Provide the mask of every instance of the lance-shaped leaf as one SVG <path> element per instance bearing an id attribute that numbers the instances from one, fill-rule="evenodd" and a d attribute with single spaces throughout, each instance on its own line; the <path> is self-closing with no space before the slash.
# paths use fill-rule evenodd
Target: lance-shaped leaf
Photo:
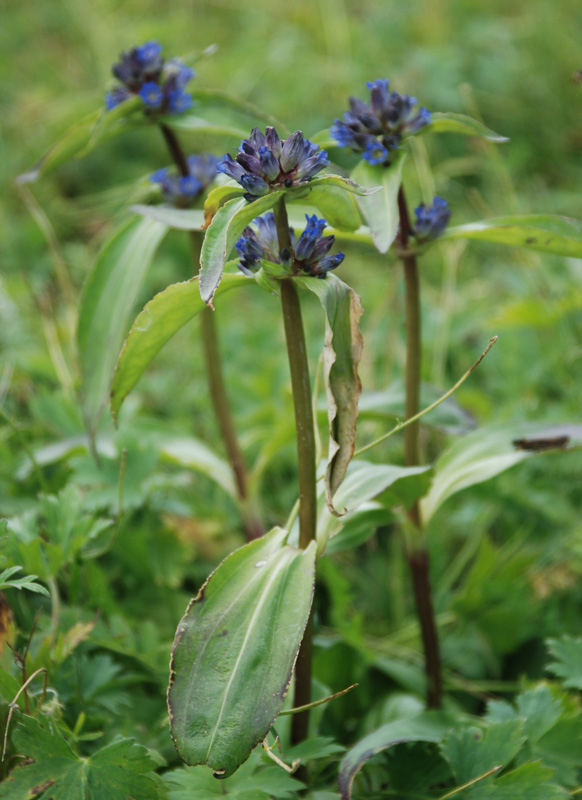
<path id="1" fill-rule="evenodd" d="M 205 583 L 178 626 L 172 654 L 170 686 L 168 696 L 172 735 L 179 754 L 189 764 L 208 764 L 217 777 L 228 777 L 247 759 L 251 751 L 266 735 L 282 707 L 310 611 L 314 586 L 315 541 L 304 551 L 284 544 L 287 533 L 279 528 L 241 548 L 226 558 Z"/>
<path id="2" fill-rule="evenodd" d="M 83 402 L 85 419 L 93 431 L 106 405 L 115 363 L 134 310 L 134 306 L 144 278 L 159 244 L 167 231 L 167 226 L 158 221 L 145 218 L 132 218 L 118 229 L 100 250 L 84 288 L 79 315 L 77 337 L 83 382 Z"/>
<path id="3" fill-rule="evenodd" d="M 472 136 L 479 137 L 491 142 L 502 143 L 509 141 L 507 137 L 503 136 L 488 128 L 480 122 L 469 116 L 451 112 L 444 113 L 440 112 L 432 112 L 430 122 L 418 132 L 423 135 L 427 133 L 440 133 L 449 132 Z"/>
<path id="4" fill-rule="evenodd" d="M 202 232 L 204 225 L 204 216 L 202 211 L 197 209 L 180 209 L 167 205 L 147 205 L 137 204 L 130 207 L 130 211 L 145 217 L 161 222 L 169 228 L 181 230 L 194 231 Z"/>
<path id="5" fill-rule="evenodd" d="M 55 800 L 79 800 L 84 797 L 94 800 L 155 800 L 159 798 L 158 784 L 154 775 L 157 764 L 151 759 L 145 747 L 137 744 L 131 739 L 121 739 L 95 752 L 91 756 L 80 758 L 67 744 L 52 721 L 47 719 L 39 720 L 29 716 L 22 716 L 13 734 L 13 741 L 16 751 L 28 757 L 14 768 L 0 786 L 0 797 L 4 800 L 21 800 L 39 797 Z"/>
<path id="6" fill-rule="evenodd" d="M 218 210 L 228 201 L 237 198 L 242 198 L 245 192 L 244 188 L 236 184 L 227 183 L 214 188 L 208 195 L 204 204 L 204 227 L 208 227 Z"/>
<path id="7" fill-rule="evenodd" d="M 326 316 L 326 330 L 324 348 L 324 364 L 330 438 L 328 460 L 325 476 L 326 496 L 330 510 L 334 510 L 332 498 L 343 479 L 354 451 L 359 398 L 361 393 L 361 383 L 358 373 L 358 367 L 362 352 L 363 340 L 359 327 L 359 321 L 363 312 L 359 297 L 354 290 L 332 274 L 328 274 L 325 280 L 314 278 L 295 278 L 302 287 L 311 291 L 319 298 Z"/>
<path id="8" fill-rule="evenodd" d="M 92 112 L 75 124 L 58 139 L 32 168 L 18 177 L 19 183 L 27 183 L 35 181 L 72 159 L 86 155 L 91 150 L 101 141 L 106 140 L 145 123 L 144 115 L 136 112 L 143 110 L 143 102 L 137 96 L 126 101 L 110 111 L 100 109 Z"/>
<path id="9" fill-rule="evenodd" d="M 582 425 L 550 425 L 541 423 L 504 422 L 499 424 L 485 426 L 458 439 L 449 449 L 444 452 L 435 464 L 435 474 L 431 488 L 427 495 L 421 502 L 423 520 L 427 522 L 435 512 L 448 498 L 465 488 L 488 480 L 526 459 L 540 453 L 565 449 L 582 444 Z"/>
<path id="10" fill-rule="evenodd" d="M 126 339 L 115 369 L 111 392 L 111 413 L 116 418 L 123 402 L 150 363 L 167 342 L 188 322 L 206 307 L 200 296 L 197 276 L 189 281 L 171 285 L 152 299 L 137 317 Z M 244 285 L 256 285 L 254 280 L 241 274 L 226 274 L 219 290 L 220 294 Z"/>
<path id="11" fill-rule="evenodd" d="M 448 728 L 452 726 L 451 720 L 444 713 L 435 711 L 426 711 L 414 717 L 394 721 L 386 724 L 377 730 L 365 737 L 346 753 L 340 764 L 338 783 L 342 800 L 349 800 L 355 775 L 368 760 L 378 753 L 400 743 L 421 741 L 426 742 L 439 742 Z"/>
<path id="12" fill-rule="evenodd" d="M 494 218 L 447 229 L 440 238 L 445 239 L 457 239 L 462 238 L 480 240 L 556 254 L 576 258 L 582 257 L 582 221 L 555 215 L 528 215 L 526 216 L 511 216 Z"/>
<path id="13" fill-rule="evenodd" d="M 208 113 L 215 113 L 224 114 L 229 111 L 234 112 L 260 127 L 260 124 L 275 126 L 283 137 L 288 131 L 282 122 L 252 103 L 224 90 L 204 87 L 194 87 L 189 90 L 196 105 L 196 109 Z M 245 138 L 249 135 L 247 130 Z"/>
<path id="14" fill-rule="evenodd" d="M 205 303 L 211 306 L 213 297 L 220 283 L 226 261 L 237 240 L 246 226 L 254 219 L 273 207 L 285 192 L 277 191 L 261 197 L 250 203 L 243 199 L 234 198 L 226 203 L 216 214 L 207 230 L 201 252 L 200 287 L 200 294 Z"/>
<path id="15" fill-rule="evenodd" d="M 402 171 L 406 155 L 405 150 L 398 150 L 391 166 L 373 165 L 362 159 L 352 173 L 352 179 L 359 184 L 369 189 L 380 186 L 383 190 L 358 198 L 358 202 L 365 220 L 370 229 L 374 243 L 379 252 L 386 253 L 396 237 L 399 223 L 398 202 L 398 193 L 401 183 Z"/>

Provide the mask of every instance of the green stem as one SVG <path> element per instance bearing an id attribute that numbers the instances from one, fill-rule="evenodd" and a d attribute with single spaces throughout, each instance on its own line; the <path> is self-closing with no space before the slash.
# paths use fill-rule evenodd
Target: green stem
<path id="1" fill-rule="evenodd" d="M 60 598 L 58 586 L 56 579 L 51 576 L 46 579 L 49 590 L 51 601 L 51 628 L 50 641 L 52 646 L 56 641 L 60 617 Z"/>
<path id="2" fill-rule="evenodd" d="M 220 433 L 234 477 L 244 526 L 248 541 L 264 535 L 264 528 L 249 496 L 247 470 L 236 432 L 224 380 L 218 337 L 213 311 L 206 307 L 201 314 L 201 331 L 209 392 Z M 160 129 L 174 161 L 180 173 L 184 176 L 190 175 L 186 157 L 175 132 L 161 122 Z M 202 235 L 196 232 L 190 232 L 190 241 L 193 269 L 195 276 L 199 272 Z"/>
<path id="3" fill-rule="evenodd" d="M 299 297 L 292 278 L 280 281 L 283 317 L 290 370 L 295 417 L 298 459 L 299 493 L 299 546 L 305 549 L 316 536 L 317 501 L 316 490 L 316 444 L 309 370 Z M 295 668 L 295 686 L 294 707 L 309 706 L 311 699 L 313 616 L 311 612 Z M 292 251 L 287 213 L 284 198 L 280 198 L 274 209 L 280 251 L 286 249 Z M 303 741 L 308 736 L 309 709 L 293 716 L 291 736 L 293 744 Z"/>
<path id="4" fill-rule="evenodd" d="M 429 556 L 424 538 L 419 502 L 416 500 L 409 512 L 409 516 L 416 533 L 413 543 L 409 544 L 407 556 L 410 570 L 423 644 L 427 682 L 427 708 L 440 708 L 442 704 L 442 670 L 439 641 L 431 590 L 429 570 Z M 406 339 L 405 414 L 407 419 L 416 418 L 420 410 L 421 348 L 421 328 L 420 287 L 416 256 L 406 252 L 402 256 L 405 281 Z M 404 453 L 406 466 L 417 466 L 420 462 L 419 432 L 420 427 L 418 418 L 404 429 Z M 404 190 L 401 185 L 398 195 L 398 203 L 400 223 L 399 244 L 403 251 L 407 251 L 411 224 Z"/>

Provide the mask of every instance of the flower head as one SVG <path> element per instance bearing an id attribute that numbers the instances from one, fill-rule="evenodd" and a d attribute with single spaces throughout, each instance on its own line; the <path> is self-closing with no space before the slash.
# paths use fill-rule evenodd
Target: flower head
<path id="1" fill-rule="evenodd" d="M 186 176 L 176 176 L 170 173 L 168 168 L 159 169 L 150 176 L 150 181 L 161 186 L 165 200 L 175 206 L 181 208 L 190 206 L 194 201 L 210 184 L 216 176 L 218 159 L 215 155 L 206 155 L 188 156 L 187 162 L 190 174 Z"/>
<path id="2" fill-rule="evenodd" d="M 344 113 L 343 120 L 336 119 L 330 130 L 331 136 L 341 145 L 363 154 L 363 158 L 373 165 L 390 163 L 390 151 L 398 148 L 405 137 L 416 132 L 430 122 L 430 114 L 423 106 L 415 113 L 417 98 L 406 95 L 402 95 L 388 90 L 389 82 L 386 78 L 366 83 L 371 95 L 369 104 L 356 97 L 349 98 L 350 110 Z"/>
<path id="3" fill-rule="evenodd" d="M 255 127 L 249 138 L 242 141 L 235 159 L 227 153 L 219 165 L 218 169 L 240 183 L 246 191 L 245 198 L 250 201 L 268 193 L 273 189 L 286 188 L 299 185 L 308 181 L 329 163 L 326 152 L 320 149 L 319 146 L 304 138 L 301 131 L 296 131 L 285 140 L 280 139 L 274 127 L 267 127 L 264 134 Z"/>
<path id="4" fill-rule="evenodd" d="M 248 225 L 235 245 L 240 257 L 239 267 L 246 275 L 259 271 L 261 261 L 267 261 L 290 266 L 290 274 L 305 273 L 313 277 L 324 278 L 329 271 L 336 268 L 344 259 L 343 253 L 329 254 L 335 239 L 334 235 L 322 236 L 326 223 L 326 219 L 319 219 L 315 216 L 306 215 L 307 225 L 297 242 L 293 229 L 290 229 L 292 252 L 279 252 L 278 240 L 274 212 L 269 212 L 262 217 L 257 218 L 252 222 L 258 227 L 257 232 Z"/>
<path id="5" fill-rule="evenodd" d="M 448 203 L 442 198 L 438 197 L 434 197 L 432 205 L 427 205 L 423 203 L 415 209 L 416 219 L 414 227 L 415 237 L 418 242 L 427 242 L 433 240 L 442 234 L 447 226 L 451 216 L 451 211 Z"/>
<path id="6" fill-rule="evenodd" d="M 164 113 L 180 113 L 192 105 L 191 95 L 184 91 L 186 84 L 194 75 L 194 71 L 175 58 L 165 62 L 161 55 L 161 44 L 151 41 L 123 52 L 120 56 L 120 61 L 113 66 L 112 71 L 121 85 L 117 85 L 106 95 L 105 102 L 107 110 L 110 110 L 134 95 L 140 96 L 149 112 Z"/>

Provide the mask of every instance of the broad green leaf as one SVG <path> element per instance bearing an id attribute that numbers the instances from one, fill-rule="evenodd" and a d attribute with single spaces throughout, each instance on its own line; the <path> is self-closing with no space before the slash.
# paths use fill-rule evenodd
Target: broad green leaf
<path id="1" fill-rule="evenodd" d="M 171 338 L 188 322 L 206 307 L 201 299 L 198 284 L 198 276 L 188 281 L 171 285 L 152 299 L 137 317 L 127 337 L 116 366 L 111 391 L 111 413 L 116 418 L 124 400 L 156 355 Z M 255 285 L 255 281 L 241 274 L 226 274 L 219 289 L 220 294 L 244 285 Z"/>
<path id="2" fill-rule="evenodd" d="M 439 742 L 451 724 L 450 720 L 443 712 L 427 711 L 414 717 L 393 721 L 382 726 L 377 730 L 365 737 L 346 753 L 340 764 L 338 782 L 342 800 L 350 800 L 352 786 L 355 775 L 368 760 L 378 753 L 400 743 L 421 741 L 426 742 Z"/>
<path id="3" fill-rule="evenodd" d="M 440 747 L 442 753 L 450 764 L 458 784 L 464 784 L 498 766 L 505 767 L 511 762 L 522 748 L 526 740 L 523 730 L 523 723 L 520 719 L 504 722 L 491 723 L 484 731 L 474 727 L 452 731 Z"/>
<path id="4" fill-rule="evenodd" d="M 141 285 L 159 244 L 167 231 L 167 226 L 158 221 L 145 218 L 132 218 L 117 229 L 100 250 L 84 288 L 79 315 L 77 335 L 80 362 L 83 379 L 83 406 L 87 423 L 93 431 L 106 405 L 115 363 L 128 328 Z"/>
<path id="5" fill-rule="evenodd" d="M 536 215 L 500 217 L 448 228 L 441 236 L 441 240 L 462 238 L 479 240 L 519 247 L 576 258 L 582 257 L 582 222 L 571 218 L 554 215 L 541 215 Z"/>
<path id="6" fill-rule="evenodd" d="M 458 800 L 566 800 L 570 795 L 558 786 L 550 782 L 554 774 L 553 770 L 541 765 L 541 762 L 527 762 L 522 765 L 496 779 L 490 777 L 478 782 L 471 787 L 455 795 Z"/>
<path id="7" fill-rule="evenodd" d="M 150 219 L 156 220 L 170 228 L 191 231 L 198 231 L 202 232 L 204 225 L 204 215 L 202 211 L 197 209 L 178 209 L 168 205 L 147 205 L 137 204 L 130 207 L 130 211 Z"/>
<path id="8" fill-rule="evenodd" d="M 429 124 L 420 130 L 420 134 L 450 132 L 479 137 L 492 142 L 503 143 L 509 141 L 509 139 L 493 131 L 474 118 L 461 114 L 450 112 L 445 113 L 439 112 L 432 112 Z"/>
<path id="9" fill-rule="evenodd" d="M 582 426 L 572 425 L 553 425 L 517 421 L 485 426 L 458 439 L 440 456 L 435 465 L 435 474 L 430 491 L 420 504 L 425 523 L 448 498 L 465 488 L 488 480 L 526 459 L 538 454 L 582 444 Z"/>
<path id="10" fill-rule="evenodd" d="M 246 226 L 254 219 L 273 207 L 284 193 L 283 191 L 275 191 L 250 203 L 243 199 L 232 199 L 218 210 L 206 232 L 201 254 L 200 285 L 200 294 L 205 303 L 212 306 L 212 299 L 220 283 L 225 263 L 238 238 Z"/>
<path id="11" fill-rule="evenodd" d="M 377 165 L 373 166 L 363 159 L 359 163 L 353 171 L 351 177 L 359 184 L 369 189 L 380 186 L 382 190 L 367 196 L 357 198 L 364 218 L 369 226 L 375 246 L 380 253 L 386 253 L 395 239 L 399 227 L 398 194 L 401 183 L 402 171 L 406 155 L 405 150 L 399 150 L 390 166 Z"/>
<path id="12" fill-rule="evenodd" d="M 368 502 L 363 504 L 351 515 L 345 520 L 339 520 L 326 512 L 336 524 L 337 532 L 330 534 L 325 545 L 325 555 L 331 555 L 355 549 L 375 535 L 378 527 L 392 523 L 395 515 L 377 503 Z M 321 552 L 322 546 L 321 542 L 329 535 L 325 532 L 318 540 L 318 546 Z"/>
<path id="13" fill-rule="evenodd" d="M 172 654 L 170 686 L 168 697 L 172 736 L 182 758 L 191 765 L 208 764 L 219 777 L 228 777 L 247 759 L 254 746 L 264 738 L 279 712 L 284 701 L 312 602 L 315 564 L 315 542 L 303 552 L 284 544 L 287 533 L 279 528 L 235 551 L 212 574 L 188 608 L 178 627 Z"/>
<path id="14" fill-rule="evenodd" d="M 109 139 L 146 122 L 142 114 L 135 113 L 143 110 L 143 104 L 140 98 L 136 96 L 121 104 L 110 111 L 99 109 L 89 114 L 74 125 L 58 139 L 32 168 L 18 177 L 18 182 L 23 183 L 33 182 L 72 159 L 86 155 L 99 141 Z"/>
<path id="15" fill-rule="evenodd" d="M 334 496 L 334 504 L 338 510 L 349 514 L 354 512 L 362 505 L 377 497 L 381 504 L 387 508 L 397 505 L 409 506 L 419 497 L 425 494 L 430 483 L 431 467 L 412 467 L 408 468 L 390 465 L 374 464 L 362 461 L 355 461 L 349 465 L 344 480 Z M 334 534 L 341 524 L 324 506 L 318 515 L 317 534 L 319 551 L 323 551 L 329 536 L 332 535 L 331 543 L 335 538 Z"/>
<path id="16" fill-rule="evenodd" d="M 300 285 L 314 293 L 320 301 L 326 316 L 326 329 L 324 349 L 324 366 L 330 436 L 328 460 L 325 477 L 327 504 L 333 509 L 332 498 L 343 479 L 354 451 L 359 398 L 361 391 L 361 383 L 358 373 L 363 344 L 363 340 L 359 327 L 359 321 L 363 312 L 359 296 L 346 284 L 334 275 L 328 274 L 325 280 L 314 278 L 295 278 Z"/>
<path id="17" fill-rule="evenodd" d="M 242 198 L 245 192 L 244 187 L 234 184 L 229 183 L 215 187 L 208 195 L 204 204 L 204 227 L 208 227 L 218 210 L 228 201 L 237 198 Z"/>
<path id="18" fill-rule="evenodd" d="M 562 680 L 564 687 L 573 689 L 582 690 L 582 637 L 575 637 L 564 635 L 557 639 L 551 638 L 546 640 L 550 655 L 555 658 L 546 666 L 546 670 Z"/>
<path id="19" fill-rule="evenodd" d="M 146 748 L 136 744 L 133 739 L 123 739 L 106 746 L 89 757 L 82 758 L 76 755 L 62 737 L 53 722 L 47 719 L 42 720 L 22 715 L 13 733 L 13 742 L 17 752 L 27 757 L 26 761 L 15 767 L 0 786 L 0 797 L 4 800 L 21 800 L 40 796 L 54 800 L 127 800 L 131 797 L 135 800 L 158 800 L 159 796 L 157 784 L 151 774 L 157 766 L 148 754 Z"/>

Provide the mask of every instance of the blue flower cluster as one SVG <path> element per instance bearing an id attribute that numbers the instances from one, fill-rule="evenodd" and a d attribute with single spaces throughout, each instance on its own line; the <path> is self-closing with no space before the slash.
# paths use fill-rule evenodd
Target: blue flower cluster
<path id="1" fill-rule="evenodd" d="M 416 219 L 414 227 L 414 234 L 417 242 L 421 243 L 431 241 L 435 239 L 443 233 L 449 222 L 451 215 L 451 210 L 447 201 L 442 198 L 434 196 L 432 205 L 427 205 L 423 203 L 415 209 Z"/>
<path id="2" fill-rule="evenodd" d="M 115 64 L 112 69 L 114 75 L 122 85 L 117 86 L 105 96 L 106 109 L 110 110 L 134 95 L 139 95 L 148 110 L 157 113 L 179 113 L 191 107 L 192 103 L 192 96 L 185 91 L 186 84 L 195 74 L 191 68 L 186 66 L 178 59 L 164 60 L 161 55 L 162 46 L 152 40 L 122 53 L 119 62 Z"/>
<path id="3" fill-rule="evenodd" d="M 367 83 L 367 88 L 371 90 L 371 100 L 369 104 L 356 97 L 349 97 L 350 110 L 344 113 L 343 120 L 336 119 L 330 130 L 331 135 L 340 145 L 362 153 L 362 157 L 373 165 L 390 163 L 390 151 L 398 148 L 405 137 L 416 132 L 430 122 L 430 114 L 423 106 L 414 114 L 417 98 L 388 91 L 389 82 L 386 78 Z"/>
<path id="4" fill-rule="evenodd" d="M 150 181 L 161 185 L 164 197 L 167 202 L 179 208 L 190 207 L 194 201 L 213 181 L 217 173 L 218 157 L 208 154 L 206 155 L 193 155 L 186 158 L 190 174 L 186 176 L 176 176 L 171 174 L 168 168 L 159 169 L 151 175 Z"/>
<path id="5" fill-rule="evenodd" d="M 269 212 L 262 217 L 258 217 L 253 221 L 259 231 L 247 226 L 235 245 L 240 257 L 239 267 L 247 276 L 258 271 L 262 260 L 273 262 L 278 264 L 282 263 L 290 268 L 290 274 L 306 273 L 312 277 L 325 278 L 328 272 L 334 269 L 343 261 L 344 256 L 341 252 L 331 256 L 329 252 L 335 241 L 334 235 L 322 236 L 327 223 L 325 219 L 319 219 L 315 216 L 306 215 L 307 225 L 297 242 L 294 232 L 290 227 L 291 244 L 293 249 L 291 253 L 279 252 L 277 231 L 273 212 Z"/>
<path id="6" fill-rule="evenodd" d="M 321 150 L 319 146 L 304 138 L 301 131 L 297 131 L 282 141 L 274 127 L 267 127 L 264 134 L 258 128 L 254 128 L 249 138 L 242 141 L 235 159 L 228 153 L 219 165 L 218 169 L 241 184 L 246 191 L 245 197 L 249 202 L 268 193 L 273 189 L 286 188 L 299 185 L 308 181 L 329 163 L 326 152 Z"/>

